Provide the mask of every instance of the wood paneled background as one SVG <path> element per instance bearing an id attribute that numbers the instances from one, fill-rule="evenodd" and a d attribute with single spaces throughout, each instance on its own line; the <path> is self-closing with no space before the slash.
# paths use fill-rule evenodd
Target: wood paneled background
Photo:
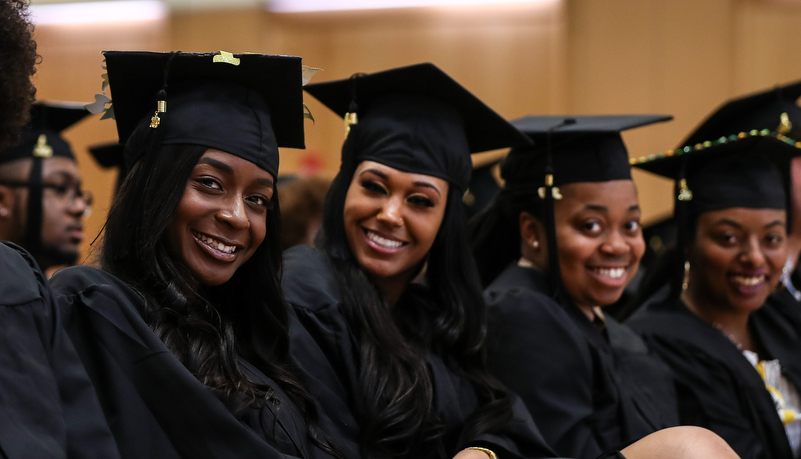
<path id="1" fill-rule="evenodd" d="M 434 62 L 508 119 L 530 114 L 590 114 L 667 113 L 676 116 L 674 121 L 627 132 L 624 137 L 633 157 L 671 149 L 707 114 L 727 98 L 801 78 L 801 4 L 786 0 L 548 0 L 527 5 L 383 10 L 354 12 L 277 14 L 258 9 L 174 13 L 163 21 L 110 25 L 40 26 L 35 30 L 42 62 L 35 78 L 40 99 L 90 101 L 100 91 L 102 50 L 215 51 L 278 53 L 303 56 L 304 63 L 324 69 L 313 81 L 343 78 L 355 72 L 368 72 L 425 61 Z M 116 176 L 98 168 L 88 155 L 86 146 L 117 139 L 113 123 L 94 116 L 65 132 L 77 152 L 86 185 L 96 194 L 98 203 L 87 222 L 86 254 L 92 252 L 88 244 L 102 225 Z M 341 121 L 310 97 L 306 97 L 317 123 L 307 122 L 307 150 L 283 150 L 281 171 L 290 174 L 317 160 L 330 175 L 336 171 L 343 132 Z M 646 222 L 671 211 L 669 182 L 636 172 Z"/>

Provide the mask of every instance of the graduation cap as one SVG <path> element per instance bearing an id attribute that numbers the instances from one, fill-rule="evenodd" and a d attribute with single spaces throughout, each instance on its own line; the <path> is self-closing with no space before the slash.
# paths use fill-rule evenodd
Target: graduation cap
<path id="1" fill-rule="evenodd" d="M 731 99 L 722 105 L 705 119 L 680 145 L 694 145 L 734 133 L 765 129 L 801 140 L 801 107 L 797 106 L 797 101 L 801 95 L 801 80 L 781 86 L 777 86 L 771 89 Z"/>
<path id="2" fill-rule="evenodd" d="M 632 160 L 632 166 L 675 180 L 674 198 L 675 202 L 674 216 L 677 230 L 677 250 L 681 253 L 688 241 L 687 226 L 691 218 L 705 212 L 729 208 L 782 209 L 788 212 L 788 225 L 790 220 L 789 193 L 789 164 L 791 159 L 801 154 L 801 143 L 781 134 L 773 134 L 768 129 L 764 129 L 703 142 L 662 153 Z M 673 272 L 673 295 L 679 295 L 681 290 L 677 286 L 681 284 L 684 270 L 682 257 L 677 257 Z"/>
<path id="3" fill-rule="evenodd" d="M 278 171 L 278 147 L 304 148 L 302 85 L 302 66 L 300 57 L 255 54 L 205 53 L 167 53 L 107 51 L 105 55 L 109 84 L 120 143 L 125 143 L 135 129 L 152 129 L 156 132 L 158 145 L 193 144 L 218 149 L 245 159 L 276 176 Z M 143 152 L 125 150 L 125 160 L 130 167 Z"/>
<path id="4" fill-rule="evenodd" d="M 523 144 L 530 144 L 530 140 L 512 126 L 502 117 L 432 63 L 424 63 L 368 74 L 355 74 L 351 78 L 309 85 L 304 89 L 347 121 L 350 131 L 343 152 L 343 164 L 352 161 L 373 160 L 403 171 L 424 174 L 445 179 L 462 191 L 468 187 L 472 169 L 469 154 Z"/>
<path id="5" fill-rule="evenodd" d="M 62 102 L 35 102 L 31 108 L 31 121 L 23 129 L 20 142 L 0 152 L 0 164 L 24 158 L 35 158 L 64 157 L 74 160 L 74 153 L 68 142 L 61 136 L 61 132 L 70 127 L 90 114 L 84 107 L 84 103 Z"/>
<path id="6" fill-rule="evenodd" d="M 513 120 L 512 124 L 531 138 L 538 147 L 513 148 L 504 162 L 501 174 L 509 187 L 540 187 L 544 182 L 547 168 L 552 168 L 554 186 L 580 182 L 598 182 L 631 178 L 628 152 L 620 134 L 622 131 L 673 119 L 668 115 L 596 115 L 592 116 L 529 116 Z"/>
<path id="7" fill-rule="evenodd" d="M 767 129 L 760 131 L 753 131 L 685 147 L 649 157 L 641 157 L 631 162 L 633 166 L 676 181 L 676 202 L 686 207 L 691 215 L 703 212 L 734 207 L 786 209 L 787 205 L 790 160 L 801 153 L 801 143 L 782 135 L 774 136 Z"/>

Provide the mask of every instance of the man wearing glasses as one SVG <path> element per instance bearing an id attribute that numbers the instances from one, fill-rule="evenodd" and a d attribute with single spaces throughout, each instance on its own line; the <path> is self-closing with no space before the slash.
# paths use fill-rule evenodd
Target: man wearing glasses
<path id="1" fill-rule="evenodd" d="M 79 254 L 79 245 L 84 239 L 82 219 L 88 212 L 92 203 L 92 195 L 82 188 L 81 178 L 73 152 L 69 145 L 58 133 L 82 119 L 89 114 L 80 104 L 37 103 L 32 107 L 31 121 L 22 132 L 21 143 L 0 152 L 0 240 L 7 240 L 19 244 L 32 254 L 43 271 L 56 266 L 76 264 Z"/>

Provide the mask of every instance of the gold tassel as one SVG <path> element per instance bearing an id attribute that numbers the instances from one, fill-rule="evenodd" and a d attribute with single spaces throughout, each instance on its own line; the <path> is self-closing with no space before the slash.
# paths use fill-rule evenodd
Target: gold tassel
<path id="1" fill-rule="evenodd" d="M 33 150 L 33 156 L 41 158 L 49 158 L 53 156 L 53 150 L 51 146 L 47 144 L 47 139 L 45 134 L 41 134 L 37 139 L 37 143 Z"/>
<path id="2" fill-rule="evenodd" d="M 354 112 L 352 113 L 350 112 L 345 114 L 344 119 L 345 126 L 346 136 L 350 133 L 351 127 L 353 125 L 358 124 L 358 117 L 356 113 Z"/>
<path id="3" fill-rule="evenodd" d="M 777 129 L 778 134 L 787 135 L 792 129 L 792 123 L 790 122 L 788 114 L 784 111 L 780 116 L 780 123 Z"/>
<path id="4" fill-rule="evenodd" d="M 692 191 L 688 188 L 686 179 L 681 178 L 680 182 L 678 198 L 679 201 L 688 201 L 692 200 L 693 196 Z"/>
<path id="5" fill-rule="evenodd" d="M 160 100 L 157 104 L 157 109 L 154 114 L 151 120 L 149 127 L 156 129 L 160 124 L 161 120 L 158 113 L 166 113 L 166 100 Z"/>

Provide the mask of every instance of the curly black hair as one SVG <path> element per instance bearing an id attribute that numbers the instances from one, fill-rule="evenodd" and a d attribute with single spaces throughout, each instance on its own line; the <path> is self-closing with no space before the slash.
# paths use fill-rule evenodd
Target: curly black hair
<path id="1" fill-rule="evenodd" d="M 0 108 L 0 150 L 17 142 L 20 129 L 29 121 L 31 105 L 35 98 L 36 90 L 30 78 L 36 71 L 35 66 L 39 61 L 36 43 L 33 37 L 33 26 L 29 20 L 27 0 L 0 0 Z"/>

